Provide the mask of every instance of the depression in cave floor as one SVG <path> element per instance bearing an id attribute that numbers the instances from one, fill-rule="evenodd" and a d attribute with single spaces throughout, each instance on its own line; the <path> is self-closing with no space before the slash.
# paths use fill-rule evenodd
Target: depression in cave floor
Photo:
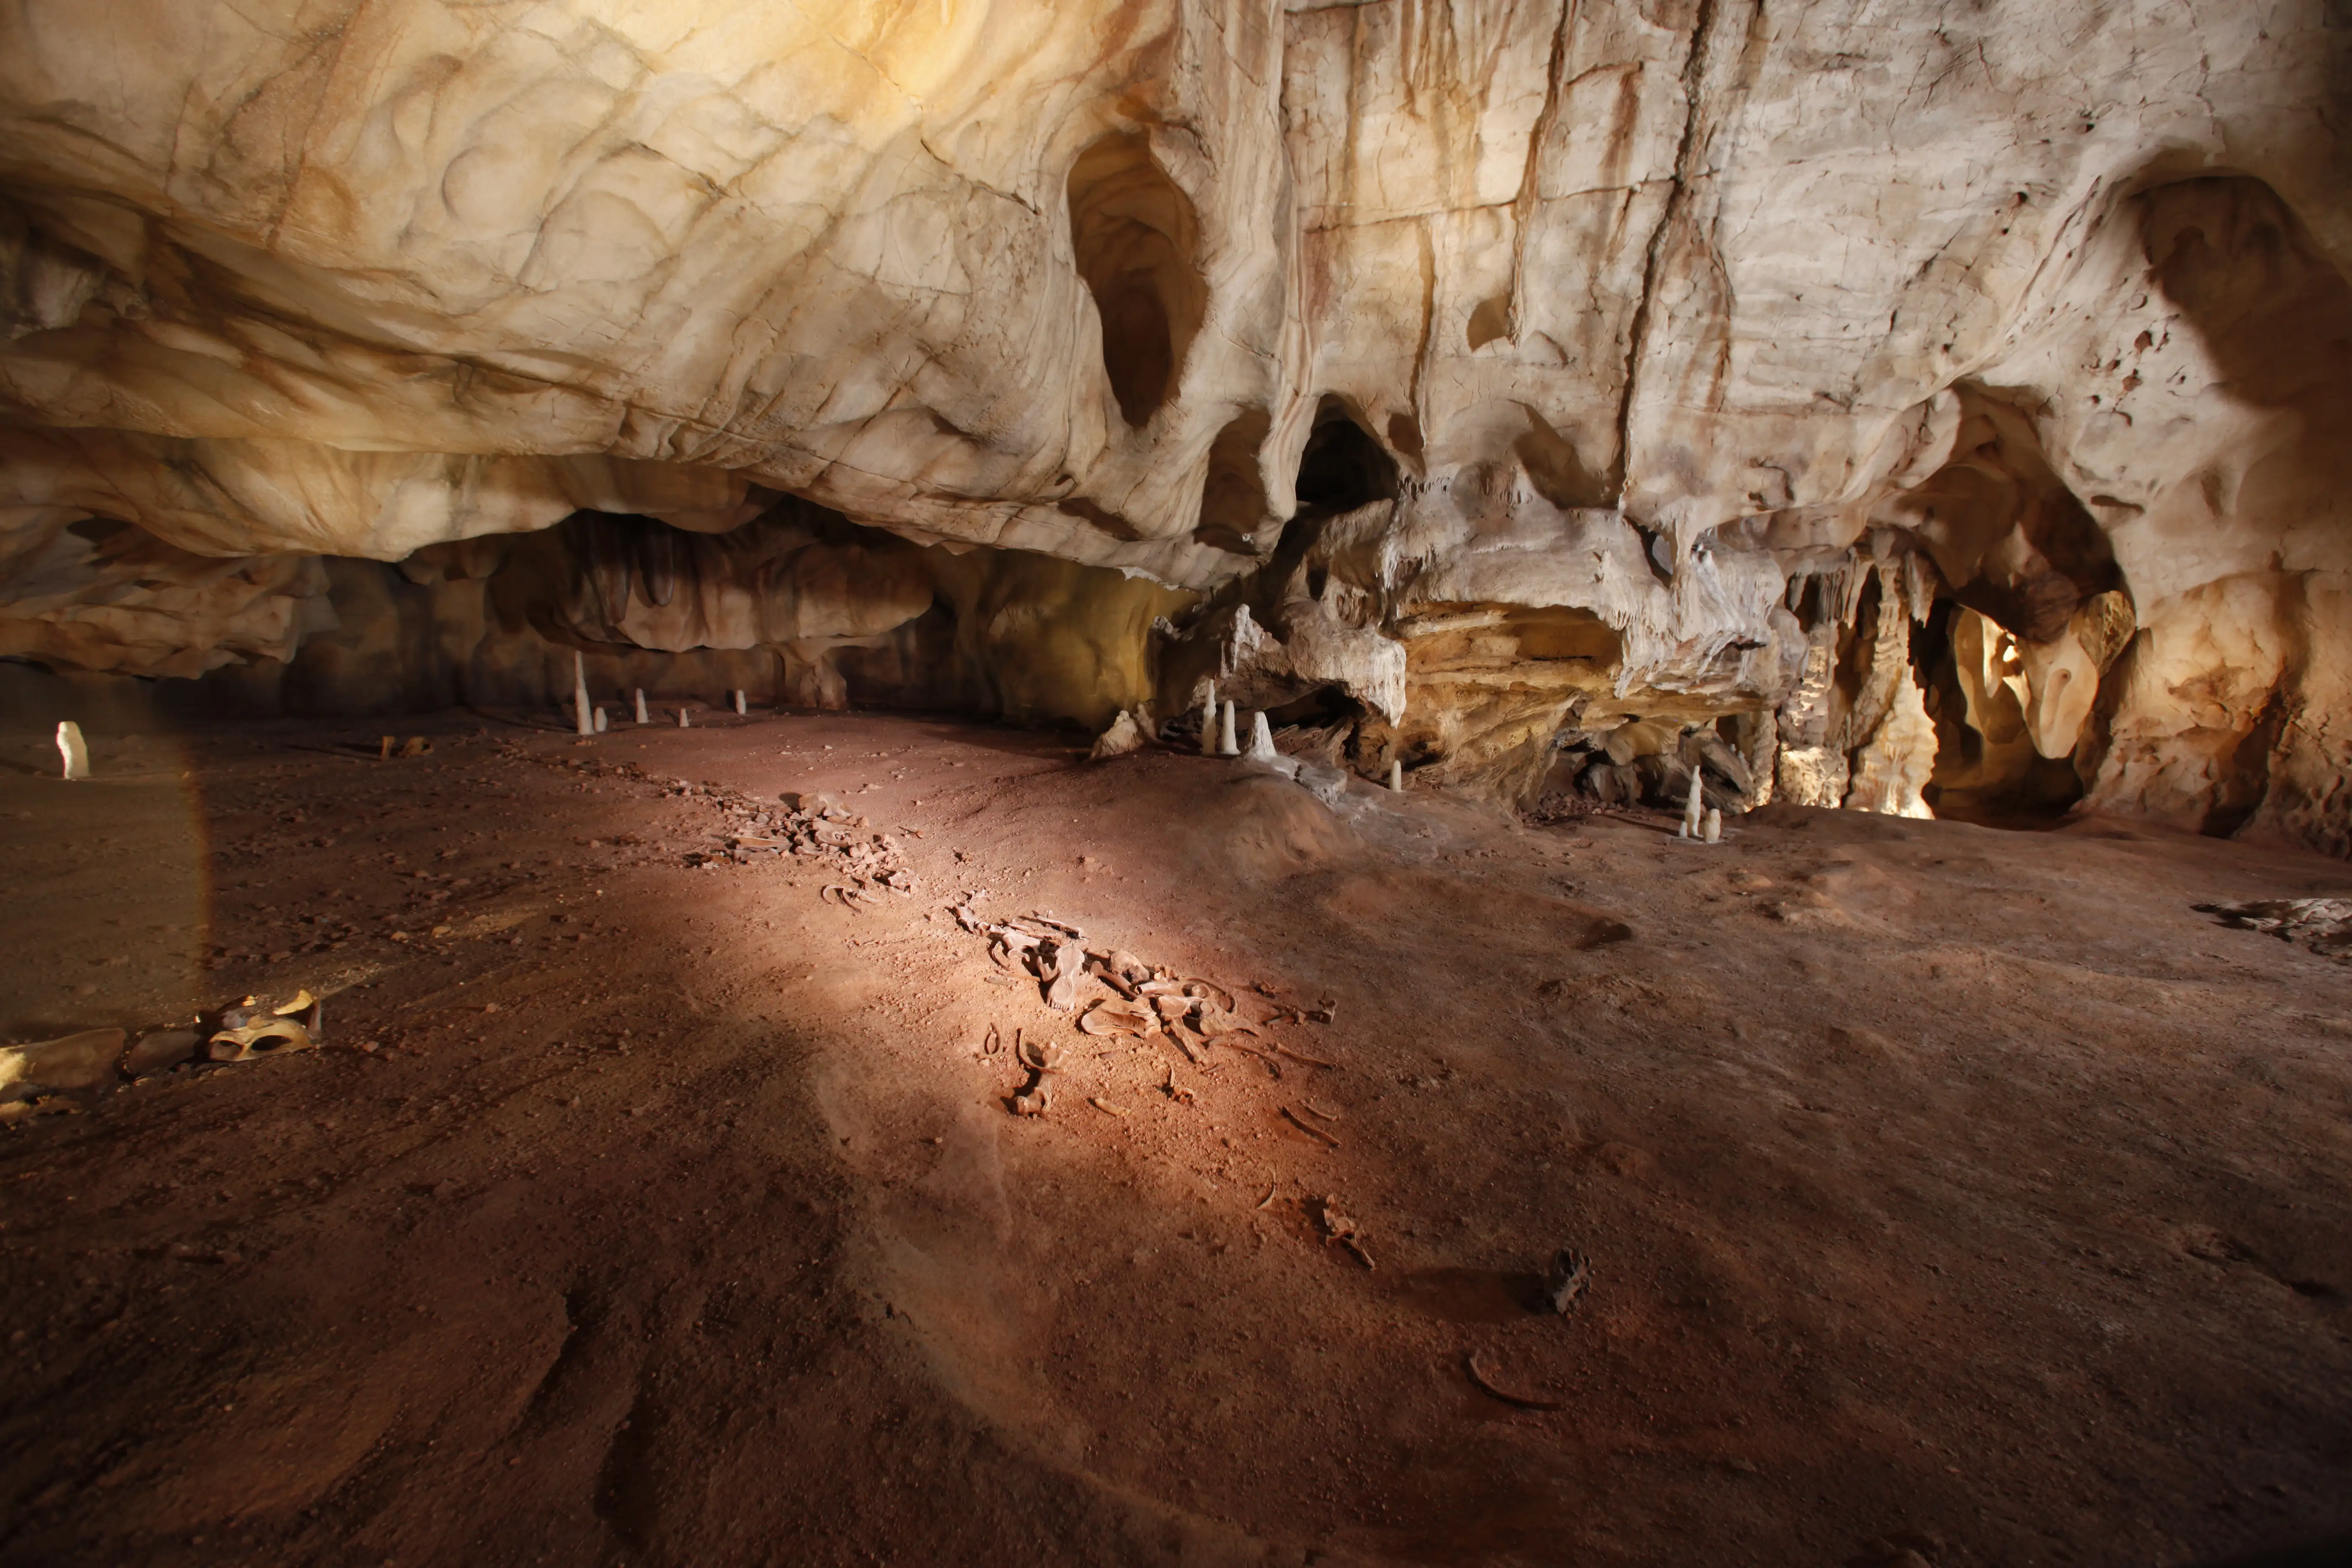
<path id="1" fill-rule="evenodd" d="M 96 780 L 55 782 L 20 747 L 0 776 L 9 1037 L 181 1023 L 249 995 L 324 997 L 321 1050 L 159 1075 L 18 1120 L 1 1138 L 0 1560 L 10 1563 L 2171 1563 L 2340 1528 L 2352 1464 L 2352 969 L 2194 911 L 2196 903 L 2337 891 L 2336 862 L 2091 820 L 2038 835 L 1828 812 L 1770 809 L 1698 847 L 1637 813 L 1528 826 L 1472 805 L 1353 784 L 1335 809 L 1283 779 L 1171 751 L 1089 765 L 1066 737 L 904 717 L 771 715 L 573 737 L 474 717 L 421 721 L 430 752 L 383 761 L 357 726 L 240 725 L 100 749 Z M 978 926 L 1035 914 L 1233 996 L 1249 1036 L 1084 1034 Z M 906 869 L 908 891 L 845 896 L 840 857 L 766 853 L 756 816 L 799 791 L 827 791 Z M 1061 1051 L 1046 1114 L 1016 1118 L 1015 1035 Z M 1562 1247 L 1589 1260 L 1582 1296 L 1552 1312 L 1541 1274 Z"/>

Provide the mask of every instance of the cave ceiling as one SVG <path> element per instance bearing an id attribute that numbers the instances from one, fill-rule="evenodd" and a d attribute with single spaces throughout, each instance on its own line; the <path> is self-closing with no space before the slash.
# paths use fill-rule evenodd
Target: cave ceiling
<path id="1" fill-rule="evenodd" d="M 2352 30 L 2328 5 L 1761 0 L 731 4 L 715 0 L 110 2 L 14 7 L 0 35 L 0 652 L 62 667 L 170 677 L 299 656 L 387 593 L 471 590 L 470 621 L 623 650 L 777 649 L 789 695 L 891 694 L 1100 721 L 1131 705 L 1183 712 L 1209 679 L 1355 714 L 1354 755 L 1534 790 L 1566 737 L 1588 749 L 1638 721 L 1738 725 L 1759 785 L 1807 803 L 1918 812 L 1933 774 L 1997 793 L 2065 768 L 2074 797 L 2194 826 L 2253 823 L 2340 853 L 2352 846 Z M 368 561 L 405 574 L 345 593 Z"/>

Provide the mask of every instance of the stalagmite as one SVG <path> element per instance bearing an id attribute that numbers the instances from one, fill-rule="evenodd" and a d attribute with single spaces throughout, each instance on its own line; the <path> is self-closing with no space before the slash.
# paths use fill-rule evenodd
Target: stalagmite
<path id="1" fill-rule="evenodd" d="M 1722 836 L 1722 814 L 1720 808 L 1709 807 L 1705 814 L 1704 826 L 1704 840 L 1709 844 L 1720 843 Z"/>
<path id="2" fill-rule="evenodd" d="M 1392 760 L 1390 765 L 1387 781 L 1387 786 L 1391 792 L 1403 793 L 1405 789 L 1403 772 L 1401 761 Z"/>
<path id="3" fill-rule="evenodd" d="M 63 778 L 68 780 L 88 779 L 90 775 L 87 746 L 78 723 L 72 721 L 64 721 L 58 725 L 56 742 L 61 756 Z"/>
<path id="4" fill-rule="evenodd" d="M 1700 835 L 1704 807 L 1704 799 L 1700 770 L 1696 765 L 1689 768 L 1689 784 L 1683 820 L 1677 837 L 1686 839 L 1696 838 Z"/>
<path id="5" fill-rule="evenodd" d="M 650 722 L 648 708 L 644 691 L 641 688 L 635 690 L 635 722 L 642 725 Z"/>
<path id="6" fill-rule="evenodd" d="M 1264 710 L 1257 710 L 1253 715 L 1251 741 L 1243 755 L 1245 760 L 1256 763 L 1273 763 L 1281 755 L 1274 744 L 1268 716 Z"/>
<path id="7" fill-rule="evenodd" d="M 595 719 L 591 704 L 584 670 L 584 658 L 579 650 L 574 651 L 575 688 L 573 700 L 576 731 L 583 736 L 594 734 L 596 729 Z"/>
<path id="8" fill-rule="evenodd" d="M 679 728 L 690 728 L 690 723 L 688 710 L 683 707 L 677 710 L 677 723 Z"/>
<path id="9" fill-rule="evenodd" d="M 1235 712 L 1234 701 L 1227 700 L 1223 706 L 1216 749 L 1217 755 L 1227 757 L 1238 756 L 1239 751 L 1235 732 Z"/>
<path id="10" fill-rule="evenodd" d="M 734 711 L 739 715 L 744 715 L 748 712 L 745 690 L 737 688 L 732 694 Z"/>
<path id="11" fill-rule="evenodd" d="M 1218 706 L 1213 680 L 1207 683 L 1201 712 L 1200 751 L 1204 756 L 1216 754 L 1218 746 Z"/>
<path id="12" fill-rule="evenodd" d="M 600 734 L 606 732 L 608 729 L 608 720 L 606 711 L 603 706 L 599 705 L 593 710 L 593 731 Z"/>

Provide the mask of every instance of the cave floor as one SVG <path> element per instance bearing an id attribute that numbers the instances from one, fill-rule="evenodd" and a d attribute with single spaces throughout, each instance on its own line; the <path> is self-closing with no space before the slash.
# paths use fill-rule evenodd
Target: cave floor
<path id="1" fill-rule="evenodd" d="M 0 1560 L 10 1563 L 2167 1563 L 2342 1528 L 2352 1452 L 2352 968 L 2192 911 L 2195 902 L 2342 890 L 2340 863 L 2095 820 L 2042 834 L 1783 809 L 1706 849 L 1614 816 L 1530 827 L 1461 802 L 1355 787 L 1337 815 L 1286 782 L 1174 752 L 1087 765 L 1066 736 L 903 717 L 769 715 L 596 738 L 455 715 L 402 722 L 432 753 L 379 762 L 369 725 L 268 722 L 95 744 L 100 778 L 61 784 L 22 746 L 0 759 L 0 850 L 11 870 L 0 1016 L 16 1040 L 106 1024 L 152 1026 L 251 994 L 326 996 L 323 1050 L 163 1074 L 0 1131 Z M 1333 1000 L 1333 1019 L 1265 1025 L 1272 1058 L 1082 1037 L 946 912 L 968 890 L 995 917 L 1043 910 L 1151 963 L 1231 986 L 1253 1014 Z M 696 868 L 723 816 L 670 780 L 832 792 L 900 840 L 918 889 L 866 912 L 823 900 L 824 869 L 790 858 Z M 989 1028 L 1062 1041 L 1067 1064 L 1046 1117 L 1009 1114 L 1020 1076 Z M 1590 1289 L 1565 1316 L 1529 1310 L 1534 1272 L 1562 1246 L 1590 1258 Z M 1363 1257 L 1322 1237 L 1320 1199 L 1357 1222 Z"/>

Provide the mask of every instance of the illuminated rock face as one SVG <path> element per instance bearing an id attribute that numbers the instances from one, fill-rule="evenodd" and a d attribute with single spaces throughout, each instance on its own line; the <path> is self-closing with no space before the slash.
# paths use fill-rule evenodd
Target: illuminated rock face
<path id="1" fill-rule="evenodd" d="M 711 544 L 686 589 L 616 604 L 551 565 L 522 615 L 541 636 L 653 649 L 774 647 L 809 694 L 910 694 L 917 643 L 966 660 L 996 632 L 918 628 L 937 606 L 1031 626 L 1018 668 L 921 679 L 1003 708 L 1002 675 L 1050 711 L 1095 723 L 1148 697 L 1178 712 L 1240 610 L 1270 639 L 1265 700 L 1348 718 L 1351 759 L 1528 795 L 1633 720 L 1740 721 L 1756 787 L 1865 809 L 1916 810 L 1942 785 L 1985 810 L 2091 801 L 2221 831 L 2252 826 L 2352 848 L 2352 224 L 2341 104 L 2352 34 L 2302 0 L 2199 10 L 2177 5 L 1664 3 L 1108 4 L 327 3 L 118 0 L 21 9 L 0 26 L 0 651 L 158 674 L 289 652 L 352 607 L 310 557 L 383 559 L 593 512 L 655 518 Z M 856 540 L 781 545 L 780 494 L 911 542 L 1060 557 L 1059 578 Z"/>

